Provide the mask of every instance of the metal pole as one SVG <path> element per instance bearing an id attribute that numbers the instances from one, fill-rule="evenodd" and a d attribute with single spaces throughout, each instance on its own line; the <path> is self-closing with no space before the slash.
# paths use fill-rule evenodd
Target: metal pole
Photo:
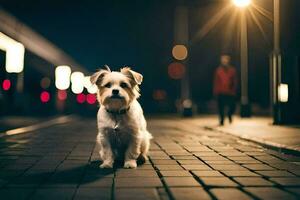
<path id="1" fill-rule="evenodd" d="M 175 19 L 174 30 L 175 34 L 174 41 L 175 39 L 175 44 L 181 44 L 186 46 L 188 50 L 188 42 L 189 38 L 188 27 L 188 10 L 187 6 L 181 5 L 176 7 L 175 12 Z M 188 116 L 192 115 L 192 105 L 188 103 L 186 103 L 187 101 L 191 102 L 190 97 L 189 77 L 189 73 L 188 58 L 185 58 L 187 59 L 181 62 L 185 65 L 185 72 L 184 76 L 181 80 L 181 98 L 183 114 L 184 116 Z M 191 106 L 186 106 L 186 104 L 190 105 Z"/>
<path id="2" fill-rule="evenodd" d="M 273 112 L 273 122 L 274 124 L 278 124 L 282 122 L 281 116 L 281 112 L 280 103 L 278 97 L 278 86 L 280 85 L 281 81 L 281 62 L 280 41 L 280 0 L 274 0 L 273 15 L 274 20 L 273 31 L 273 39 L 274 39 L 273 43 L 272 64 L 272 92 Z"/>
<path id="3" fill-rule="evenodd" d="M 241 78 L 241 117 L 249 117 L 250 115 L 249 103 L 248 92 L 248 50 L 247 31 L 247 20 L 245 10 L 241 10 L 241 34 L 240 38 L 241 52 Z"/>

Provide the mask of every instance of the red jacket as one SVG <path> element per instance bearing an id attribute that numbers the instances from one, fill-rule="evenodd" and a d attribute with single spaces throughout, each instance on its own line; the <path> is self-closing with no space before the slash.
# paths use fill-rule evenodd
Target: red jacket
<path id="1" fill-rule="evenodd" d="M 229 67 L 227 68 L 220 66 L 216 69 L 214 77 L 214 86 L 213 91 L 214 95 L 224 94 L 227 95 L 236 95 L 237 83 L 238 82 L 237 79 L 236 69 L 233 67 Z"/>

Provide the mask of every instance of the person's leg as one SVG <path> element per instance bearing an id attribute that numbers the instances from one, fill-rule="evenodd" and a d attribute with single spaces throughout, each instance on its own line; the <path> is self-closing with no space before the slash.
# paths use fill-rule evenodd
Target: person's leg
<path id="1" fill-rule="evenodd" d="M 222 95 L 218 95 L 218 107 L 219 115 L 220 125 L 223 125 L 224 123 L 224 96 Z"/>
<path id="2" fill-rule="evenodd" d="M 234 114 L 235 110 L 235 100 L 234 96 L 229 96 L 228 99 L 228 106 L 229 106 L 228 110 L 228 114 L 229 122 L 232 123 L 232 115 Z"/>

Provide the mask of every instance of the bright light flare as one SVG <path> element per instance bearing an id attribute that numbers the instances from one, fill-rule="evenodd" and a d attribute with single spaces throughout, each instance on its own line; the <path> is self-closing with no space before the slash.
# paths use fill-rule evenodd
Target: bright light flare
<path id="1" fill-rule="evenodd" d="M 76 99 L 79 104 L 83 104 L 86 100 L 86 95 L 82 93 L 78 94 L 77 93 Z"/>
<path id="2" fill-rule="evenodd" d="M 233 4 L 238 7 L 243 8 L 249 6 L 251 4 L 251 0 L 232 0 Z"/>
<path id="3" fill-rule="evenodd" d="M 287 102 L 288 102 L 288 84 L 280 84 L 278 87 L 278 97 L 279 101 L 284 103 Z"/>
<path id="4" fill-rule="evenodd" d="M 56 88 L 60 90 L 64 90 L 68 89 L 70 85 L 70 81 L 71 69 L 69 66 L 61 65 L 63 66 L 57 66 L 55 72 L 55 84 Z"/>
<path id="5" fill-rule="evenodd" d="M 71 81 L 72 85 L 71 88 L 73 93 L 78 94 L 83 92 L 84 88 L 84 74 L 81 72 L 73 72 L 71 76 Z"/>

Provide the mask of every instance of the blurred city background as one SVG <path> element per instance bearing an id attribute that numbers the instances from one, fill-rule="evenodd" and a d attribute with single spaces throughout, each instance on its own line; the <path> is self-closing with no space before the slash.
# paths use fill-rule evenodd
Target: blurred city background
<path id="1" fill-rule="evenodd" d="M 142 95 L 140 101 L 146 114 L 178 113 L 191 114 L 216 114 L 217 106 L 213 93 L 213 74 L 219 63 L 219 55 L 226 54 L 231 56 L 233 65 L 237 70 L 239 79 L 237 100 L 240 102 L 243 84 L 248 106 L 243 116 L 251 116 L 255 115 L 272 116 L 277 120 L 278 116 L 275 112 L 279 109 L 279 123 L 295 123 L 300 121 L 300 95 L 299 91 L 300 77 L 300 15 L 298 11 L 300 4 L 298 0 L 280 1 L 277 30 L 275 24 L 273 0 L 254 0 L 246 7 L 233 4 L 231 0 L 147 1 L 62 1 L 54 0 L 48 1 L 30 0 L 26 1 L 12 0 L 0 0 L 0 6 L 0 115 L 5 116 L 11 115 L 32 116 L 48 116 L 60 114 L 79 114 L 83 116 L 94 116 L 98 108 L 95 95 L 96 89 L 88 82 L 88 77 L 105 64 L 116 70 L 123 66 L 129 66 L 144 75 L 144 81 L 141 88 Z M 274 58 L 280 66 L 279 80 L 275 80 L 275 87 L 272 72 L 274 68 Z M 277 47 L 274 34 L 278 34 Z M 274 91 L 276 96 L 284 96 L 280 99 L 274 98 Z M 246 65 L 246 71 L 241 70 Z"/>

